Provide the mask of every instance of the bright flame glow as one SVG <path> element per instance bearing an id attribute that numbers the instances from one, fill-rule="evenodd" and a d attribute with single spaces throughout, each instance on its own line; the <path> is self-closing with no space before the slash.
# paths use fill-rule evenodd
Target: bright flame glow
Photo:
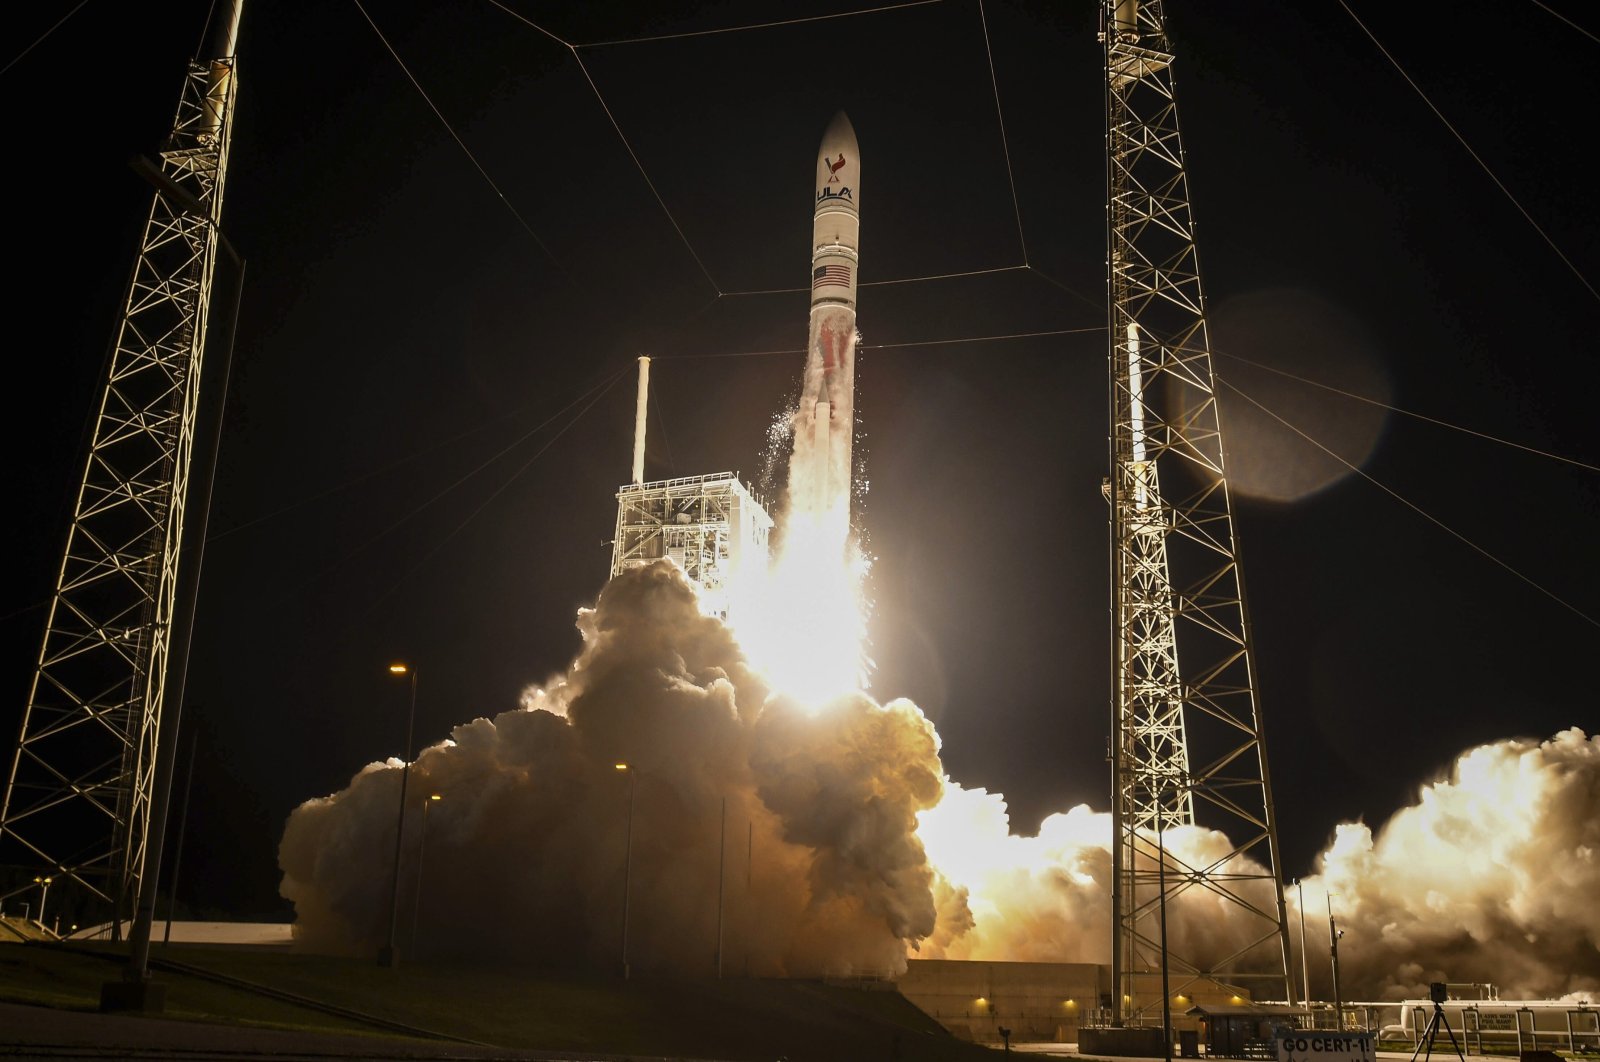
<path id="1" fill-rule="evenodd" d="M 832 700 L 865 688 L 867 678 L 865 657 L 867 608 L 863 588 L 868 562 L 851 532 L 854 350 L 856 343 L 853 312 L 813 312 L 810 347 L 799 403 L 788 414 L 783 435 L 790 443 L 786 510 L 777 537 L 778 553 L 767 573 L 742 573 L 730 593 L 729 617 L 753 664 L 766 674 L 775 691 L 814 709 Z"/>
<path id="2" fill-rule="evenodd" d="M 841 499 L 824 514 L 792 513 L 785 522 L 781 552 L 759 586 L 747 579 L 730 613 L 742 645 L 776 690 L 814 708 L 865 686 L 864 652 L 867 614 L 862 585 L 869 563 L 849 533 L 848 499 Z"/>

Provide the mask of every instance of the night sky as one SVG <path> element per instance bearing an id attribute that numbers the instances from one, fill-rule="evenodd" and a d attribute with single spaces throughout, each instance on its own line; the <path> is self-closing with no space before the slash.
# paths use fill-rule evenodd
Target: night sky
<path id="1" fill-rule="evenodd" d="M 248 265 L 184 721 L 201 751 L 181 895 L 203 911 L 278 915 L 276 847 L 287 812 L 403 745 L 406 689 L 384 670 L 397 657 L 419 667 L 418 739 L 514 706 L 520 690 L 563 669 L 579 643 L 572 617 L 600 591 L 631 445 L 634 356 L 657 355 L 647 479 L 737 469 L 761 481 L 769 426 L 799 385 L 801 354 L 711 357 L 804 347 L 807 294 L 731 295 L 807 284 L 813 151 L 834 110 L 848 111 L 863 151 L 858 409 L 869 489 L 860 514 L 873 566 L 875 693 L 914 698 L 937 724 L 951 777 L 1006 794 L 1018 832 L 1075 803 L 1108 806 L 1103 87 L 1096 4 L 991 4 L 985 9 L 1017 196 L 1014 210 L 978 5 L 961 0 L 792 26 L 579 51 L 681 234 L 635 166 L 569 50 L 486 1 L 362 2 L 500 189 L 503 203 L 417 93 L 354 4 L 246 4 L 224 229 Z M 1358 462 L 1371 476 L 1590 617 L 1600 618 L 1600 474 L 1357 403 L 1250 367 L 1241 357 L 1593 465 L 1599 298 L 1559 258 L 1335 1 L 1167 5 L 1218 374 Z M 1287 876 L 1306 873 L 1338 820 L 1380 822 L 1474 742 L 1600 725 L 1592 674 L 1600 629 L 1359 477 L 1321 485 L 1327 461 L 1224 389 L 1231 462 L 1260 489 L 1237 509 Z M 13 564 L 5 565 L 0 734 L 16 735 L 79 474 L 81 446 L 150 192 L 126 161 L 160 147 L 207 5 L 189 0 L 155 7 L 90 3 L 0 76 L 10 145 L 12 373 L 5 433 Z M 1413 7 L 1350 3 L 1590 284 L 1600 270 L 1588 153 L 1599 44 L 1530 3 Z M 551 5 L 509 0 L 506 5 L 570 42 L 598 42 L 832 13 L 828 6 L 747 4 Z M 9 16 L 7 61 L 73 7 L 57 0 Z M 873 346 L 1068 330 L 1073 334 L 939 346 Z M 1026 265 L 1033 268 L 879 287 L 872 282 Z"/>

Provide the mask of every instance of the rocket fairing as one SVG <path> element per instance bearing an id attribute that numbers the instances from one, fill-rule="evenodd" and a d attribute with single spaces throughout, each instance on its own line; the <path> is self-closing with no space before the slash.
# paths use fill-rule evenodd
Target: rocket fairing
<path id="1" fill-rule="evenodd" d="M 853 431 L 853 384 L 856 325 L 855 318 L 859 248 L 860 159 L 854 129 L 842 111 L 834 116 L 823 136 L 816 171 L 811 271 L 811 298 L 807 363 L 795 433 L 797 457 L 807 450 L 806 461 L 794 463 L 807 482 L 790 482 L 792 500 L 816 513 L 849 496 Z"/>

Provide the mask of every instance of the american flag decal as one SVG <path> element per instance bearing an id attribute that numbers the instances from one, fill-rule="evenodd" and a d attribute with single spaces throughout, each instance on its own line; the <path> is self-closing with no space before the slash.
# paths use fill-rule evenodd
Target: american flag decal
<path id="1" fill-rule="evenodd" d="M 849 287 L 850 278 L 850 268 L 845 265 L 826 265 L 815 268 L 813 276 L 813 290 L 829 286 Z"/>

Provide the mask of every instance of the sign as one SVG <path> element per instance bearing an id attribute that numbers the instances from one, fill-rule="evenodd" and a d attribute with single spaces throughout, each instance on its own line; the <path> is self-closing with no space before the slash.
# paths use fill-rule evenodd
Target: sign
<path id="1" fill-rule="evenodd" d="M 1347 1034 L 1298 1030 L 1282 1032 L 1275 1039 L 1277 1062 L 1376 1062 L 1373 1041 L 1370 1034 Z"/>

